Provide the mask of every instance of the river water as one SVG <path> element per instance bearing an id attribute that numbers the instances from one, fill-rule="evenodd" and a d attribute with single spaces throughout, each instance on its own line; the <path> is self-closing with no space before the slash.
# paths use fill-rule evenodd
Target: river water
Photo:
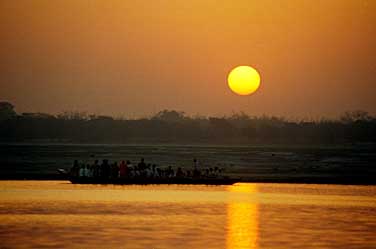
<path id="1" fill-rule="evenodd" d="M 46 175 L 51 176 L 58 175 L 57 168 L 70 169 L 74 160 L 78 159 L 80 163 L 91 164 L 96 160 L 109 159 L 111 163 L 129 159 L 133 163 L 138 163 L 141 157 L 145 158 L 147 164 L 151 163 L 163 168 L 171 166 L 175 169 L 179 167 L 190 170 L 193 166 L 193 158 L 198 158 L 201 169 L 213 167 L 223 168 L 227 175 L 231 174 L 235 177 L 252 177 L 280 179 L 295 177 L 315 177 L 324 178 L 328 176 L 352 176 L 361 179 L 365 176 L 376 175 L 376 153 L 375 146 L 345 145 L 318 146 L 286 145 L 225 146 L 213 145 L 192 146 L 186 145 L 114 145 L 98 144 L 94 145 L 76 144 L 0 144 L 0 179 L 41 179 L 37 176 Z"/>
<path id="2" fill-rule="evenodd" d="M 154 185 L 137 186 L 91 185 L 74 185 L 64 181 L 0 181 L 0 248 L 164 248 L 225 248 L 230 249 L 253 248 L 376 248 L 376 186 L 307 185 L 301 184 L 237 184 L 228 186 Z"/>

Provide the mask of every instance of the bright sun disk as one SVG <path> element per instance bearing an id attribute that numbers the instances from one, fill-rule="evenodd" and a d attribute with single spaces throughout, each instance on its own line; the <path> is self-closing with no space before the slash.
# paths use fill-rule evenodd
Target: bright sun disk
<path id="1" fill-rule="evenodd" d="M 248 66 L 238 66 L 231 71 L 228 76 L 228 84 L 231 90 L 237 94 L 242 95 L 248 95 L 253 93 L 259 88 L 260 84 L 260 76 L 258 72 L 253 68 Z"/>

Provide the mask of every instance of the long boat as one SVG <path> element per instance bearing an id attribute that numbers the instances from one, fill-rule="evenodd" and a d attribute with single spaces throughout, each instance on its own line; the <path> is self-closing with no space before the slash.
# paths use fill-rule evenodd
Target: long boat
<path id="1" fill-rule="evenodd" d="M 225 177 L 217 178 L 179 178 L 175 177 L 169 178 L 123 178 L 125 179 L 120 178 L 110 179 L 82 177 L 70 177 L 69 180 L 74 184 L 105 184 L 128 185 L 132 185 L 136 184 L 140 185 L 155 184 L 175 184 L 198 185 L 231 185 L 240 181 L 240 179 L 229 178 Z"/>

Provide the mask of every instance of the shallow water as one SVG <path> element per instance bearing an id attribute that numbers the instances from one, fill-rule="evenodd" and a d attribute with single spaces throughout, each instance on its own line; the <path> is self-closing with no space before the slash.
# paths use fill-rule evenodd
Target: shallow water
<path id="1" fill-rule="evenodd" d="M 376 248 L 376 186 L 303 185 L 299 184 L 239 184 L 228 186 L 152 185 L 143 186 L 85 185 L 74 185 L 64 181 L 0 181 L 0 248 L 226 248 L 230 249 L 252 248 Z"/>

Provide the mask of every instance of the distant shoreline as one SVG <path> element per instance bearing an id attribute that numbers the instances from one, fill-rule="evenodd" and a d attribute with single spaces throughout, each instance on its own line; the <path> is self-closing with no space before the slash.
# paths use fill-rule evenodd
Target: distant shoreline
<path id="1" fill-rule="evenodd" d="M 0 141 L 0 146 L 94 146 L 107 146 L 111 147 L 114 146 L 135 147 L 133 146 L 142 147 L 150 147 L 157 146 L 172 147 L 176 146 L 183 147 L 235 147 L 243 148 L 251 147 L 279 148 L 277 147 L 287 148 L 316 148 L 320 147 L 333 148 L 351 148 L 360 146 L 362 147 L 369 148 L 367 147 L 373 148 L 376 144 L 372 142 L 342 143 L 310 143 L 312 144 L 304 143 L 238 143 L 208 143 L 204 142 L 200 143 L 181 143 L 165 142 L 125 143 L 109 143 L 71 142 L 64 142 L 42 141 L 24 141 L 10 142 Z"/>

